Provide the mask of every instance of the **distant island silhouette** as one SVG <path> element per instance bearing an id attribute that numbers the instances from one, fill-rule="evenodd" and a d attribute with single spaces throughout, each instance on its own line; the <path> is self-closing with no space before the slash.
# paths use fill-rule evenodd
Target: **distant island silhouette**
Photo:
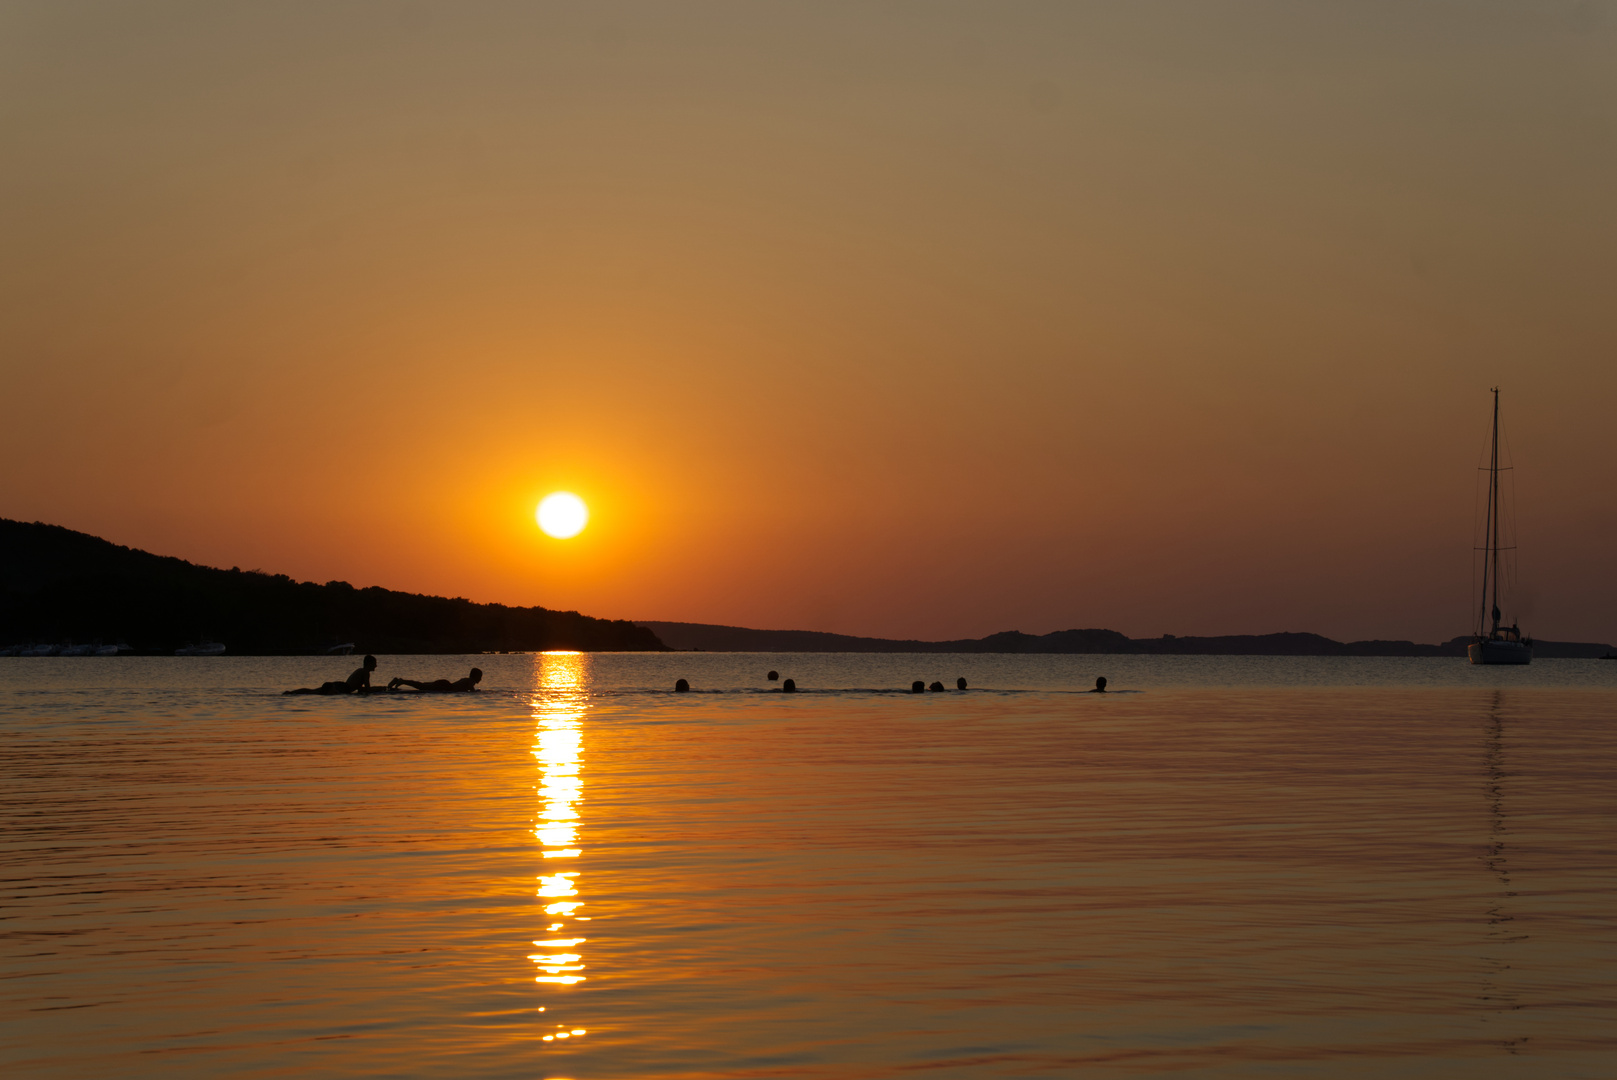
<path id="1" fill-rule="evenodd" d="M 762 630 L 720 625 L 643 620 L 637 624 L 651 629 L 672 649 L 720 652 L 810 652 L 1201 655 L 1358 656 L 1463 657 L 1472 638 L 1467 635 L 1434 645 L 1398 640 L 1339 642 L 1317 634 L 1292 632 L 1257 635 L 1199 636 L 1134 639 L 1108 629 L 1071 629 L 1038 636 L 1008 630 L 982 638 L 944 641 L 899 640 L 841 635 L 814 631 Z M 1608 644 L 1534 641 L 1535 655 L 1547 658 L 1599 658 L 1613 648 Z"/>
<path id="2" fill-rule="evenodd" d="M 352 643 L 360 653 L 432 654 L 573 649 L 584 651 L 665 651 L 654 632 L 626 621 L 612 621 L 537 607 L 512 607 L 370 587 L 357 588 L 346 582 L 298 582 L 283 574 L 212 568 L 127 547 L 58 526 L 0 519 L 0 647 L 26 642 L 126 641 L 138 652 L 168 654 L 205 633 L 236 655 L 293 655 L 324 651 L 335 644 Z"/>

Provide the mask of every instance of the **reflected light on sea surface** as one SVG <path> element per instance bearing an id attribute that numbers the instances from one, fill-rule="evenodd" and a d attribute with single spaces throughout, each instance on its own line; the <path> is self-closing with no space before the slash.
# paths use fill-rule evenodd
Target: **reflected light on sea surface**
<path id="1" fill-rule="evenodd" d="M 585 666 L 588 659 L 581 653 L 553 652 L 536 655 L 535 693 L 532 702 L 536 731 L 533 753 L 539 769 L 538 802 L 534 832 L 545 859 L 579 859 L 583 853 L 579 843 L 579 805 L 582 801 L 582 720 L 586 710 Z M 584 981 L 582 954 L 568 951 L 587 940 L 582 937 L 539 939 L 532 943 L 544 951 L 528 955 L 537 966 L 536 982 L 569 985 Z M 555 918 L 585 920 L 575 914 L 583 904 L 579 897 L 578 871 L 538 875 L 537 896 L 558 901 L 545 905 L 544 913 Z M 565 922 L 551 922 L 545 927 L 550 934 L 563 929 Z"/>

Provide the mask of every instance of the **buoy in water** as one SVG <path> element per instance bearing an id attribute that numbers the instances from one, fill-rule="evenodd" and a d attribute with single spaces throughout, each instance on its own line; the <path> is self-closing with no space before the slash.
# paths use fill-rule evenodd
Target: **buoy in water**
<path id="1" fill-rule="evenodd" d="M 778 681 L 779 677 L 778 672 L 771 669 L 767 674 L 767 680 L 773 682 Z"/>

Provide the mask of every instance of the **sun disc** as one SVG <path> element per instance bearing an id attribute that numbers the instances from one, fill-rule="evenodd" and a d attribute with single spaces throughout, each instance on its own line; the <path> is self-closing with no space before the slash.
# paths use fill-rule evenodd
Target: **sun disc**
<path id="1" fill-rule="evenodd" d="M 588 509 L 578 496 L 567 492 L 556 492 L 547 496 L 539 503 L 536 513 L 537 522 L 542 531 L 551 537 L 564 539 L 574 537 L 583 530 L 588 520 Z"/>

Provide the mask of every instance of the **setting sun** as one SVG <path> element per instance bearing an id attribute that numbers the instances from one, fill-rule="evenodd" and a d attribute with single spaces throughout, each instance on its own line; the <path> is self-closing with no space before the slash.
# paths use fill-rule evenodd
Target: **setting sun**
<path id="1" fill-rule="evenodd" d="M 588 509 L 579 496 L 566 492 L 557 492 L 547 496 L 539 503 L 536 513 L 537 522 L 542 531 L 551 537 L 564 539 L 574 537 L 583 530 L 588 520 Z"/>

